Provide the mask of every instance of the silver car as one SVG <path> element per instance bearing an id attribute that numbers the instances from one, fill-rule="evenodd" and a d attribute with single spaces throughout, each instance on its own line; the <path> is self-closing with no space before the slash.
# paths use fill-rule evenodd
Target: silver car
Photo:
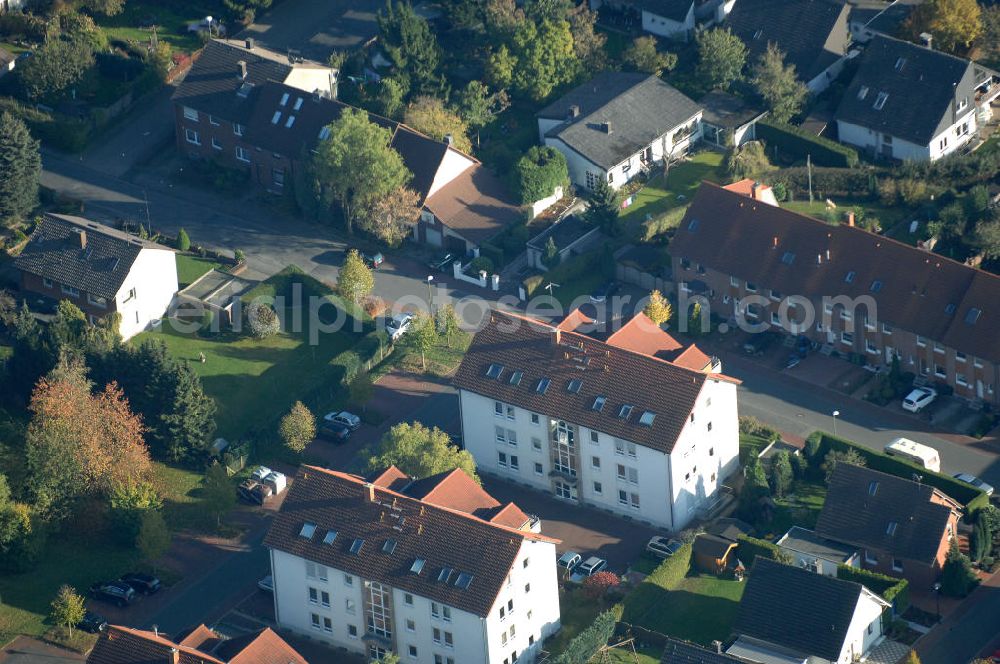
<path id="1" fill-rule="evenodd" d="M 987 496 L 992 496 L 994 489 L 991 485 L 972 475 L 967 473 L 959 473 L 954 475 L 954 478 L 969 484 L 986 493 Z"/>

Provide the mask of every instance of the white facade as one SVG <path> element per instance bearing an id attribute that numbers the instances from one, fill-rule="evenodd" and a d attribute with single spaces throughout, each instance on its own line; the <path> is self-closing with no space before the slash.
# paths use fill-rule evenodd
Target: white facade
<path id="1" fill-rule="evenodd" d="M 658 35 L 671 38 L 688 38 L 695 26 L 694 3 L 692 2 L 683 21 L 679 22 L 659 15 L 644 8 L 641 13 L 642 29 L 647 32 Z"/>
<path id="2" fill-rule="evenodd" d="M 280 626 L 330 646 L 369 656 L 369 645 L 378 645 L 399 655 L 402 662 L 422 664 L 460 664 L 471 662 L 490 664 L 511 664 L 515 655 L 518 662 L 534 662 L 545 640 L 560 628 L 555 544 L 526 538 L 488 616 L 483 617 L 442 604 L 425 597 L 317 564 L 272 548 L 271 557 L 276 621 Z M 387 597 L 390 633 L 385 640 L 366 638 L 370 600 L 373 595 Z"/>
<path id="3" fill-rule="evenodd" d="M 888 133 L 879 132 L 856 124 L 837 120 L 839 141 L 879 155 L 899 160 L 924 161 L 934 161 L 954 152 L 970 141 L 977 131 L 977 119 L 974 104 L 968 104 L 968 111 L 955 122 L 936 136 L 926 145 L 921 145 L 895 137 Z"/>
<path id="4" fill-rule="evenodd" d="M 144 248 L 139 253 L 121 287 L 115 297 L 116 309 L 121 316 L 119 331 L 123 339 L 128 339 L 149 327 L 151 323 L 162 318 L 169 308 L 178 289 L 178 282 L 175 253 L 171 250 Z"/>
<path id="5" fill-rule="evenodd" d="M 738 469 L 738 429 L 736 385 L 732 382 L 708 378 L 670 455 L 561 419 L 557 413 L 536 413 L 460 389 L 460 400 L 464 445 L 475 457 L 479 470 L 545 491 L 570 502 L 586 504 L 676 531 L 683 529 L 699 512 L 713 503 L 725 478 Z M 562 431 L 573 443 L 562 447 L 557 441 Z"/>
<path id="6" fill-rule="evenodd" d="M 890 605 L 866 588 L 862 588 L 846 637 L 841 654 L 836 664 L 850 664 L 857 661 L 879 642 L 883 639 L 882 622 L 881 615 Z"/>
<path id="7" fill-rule="evenodd" d="M 625 160 L 609 169 L 599 166 L 574 149 L 557 136 L 545 137 L 547 131 L 562 122 L 544 119 L 538 119 L 539 131 L 546 145 L 557 149 L 566 157 L 570 180 L 575 186 L 586 189 L 592 189 L 598 178 L 604 178 L 615 190 L 643 172 L 643 168 L 662 162 L 665 156 L 676 157 L 685 154 L 691 146 L 701 140 L 702 130 L 702 111 L 695 115 L 679 124 L 636 151 Z"/>
<path id="8" fill-rule="evenodd" d="M 475 163 L 472 159 L 451 148 L 448 148 L 435 174 L 434 178 L 426 196 L 428 198 L 468 169 L 472 167 Z"/>
<path id="9" fill-rule="evenodd" d="M 817 95 L 825 91 L 840 74 L 844 67 L 847 60 L 854 56 L 850 55 L 844 55 L 811 80 L 806 82 L 806 86 L 811 94 Z"/>

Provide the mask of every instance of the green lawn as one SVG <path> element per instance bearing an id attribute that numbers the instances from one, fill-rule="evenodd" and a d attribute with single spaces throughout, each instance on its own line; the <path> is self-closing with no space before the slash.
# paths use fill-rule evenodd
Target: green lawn
<path id="1" fill-rule="evenodd" d="M 130 0 L 122 13 L 116 16 L 101 18 L 99 23 L 111 39 L 130 40 L 148 44 L 152 29 L 140 25 L 156 25 L 158 38 L 169 43 L 175 50 L 191 52 L 201 47 L 202 41 L 198 34 L 187 30 L 188 24 L 197 22 L 209 15 L 220 16 L 221 3 L 207 1 L 181 0 L 166 2 L 159 0 Z"/>
<path id="2" fill-rule="evenodd" d="M 781 499 L 776 499 L 777 507 L 772 521 L 768 526 L 770 533 L 764 533 L 764 539 L 774 539 L 778 538 L 794 525 L 810 529 L 814 529 L 826 495 L 826 487 L 823 483 L 799 481 L 794 485 L 792 493 Z"/>
<path id="3" fill-rule="evenodd" d="M 178 253 L 176 259 L 179 285 L 182 289 L 195 281 L 209 271 L 221 267 L 221 263 L 210 259 L 188 254 L 182 254 Z"/>
<path id="4" fill-rule="evenodd" d="M 877 219 L 880 226 L 885 233 L 904 220 L 908 222 L 912 215 L 907 208 L 898 206 L 888 207 L 874 201 L 864 201 L 852 199 L 831 199 L 838 206 L 828 211 L 825 200 L 818 199 L 810 203 L 806 200 L 781 202 L 781 207 L 826 221 L 832 221 L 843 222 L 846 213 L 857 207 L 862 208 L 867 218 Z"/>
<path id="5" fill-rule="evenodd" d="M 689 203 L 703 180 L 722 182 L 725 177 L 721 167 L 724 155 L 717 151 L 704 150 L 682 163 L 671 167 L 666 177 L 661 174 L 652 177 L 635 196 L 633 203 L 624 211 L 621 218 L 626 227 L 630 231 L 646 220 L 647 216 L 656 217 L 674 208 Z"/>
<path id="6" fill-rule="evenodd" d="M 15 55 L 28 51 L 26 47 L 15 44 L 8 42 L 0 41 L 0 49 L 3 49 Z"/>
<path id="7" fill-rule="evenodd" d="M 721 579 L 713 575 L 691 573 L 674 590 L 664 590 L 662 599 L 655 604 L 652 609 L 636 623 L 658 632 L 704 645 L 710 644 L 712 640 L 723 640 L 728 639 L 745 586 L 744 583 L 729 579 Z"/>
<path id="8" fill-rule="evenodd" d="M 652 647 L 638 648 L 634 651 L 629 645 L 625 644 L 607 651 L 607 658 L 603 659 L 596 657 L 590 661 L 594 664 L 659 664 L 661 660 L 662 652 L 657 652 L 657 649 Z"/>

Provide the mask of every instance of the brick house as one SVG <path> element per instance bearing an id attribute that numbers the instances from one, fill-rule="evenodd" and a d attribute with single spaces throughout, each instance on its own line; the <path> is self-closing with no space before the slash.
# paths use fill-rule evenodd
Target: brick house
<path id="1" fill-rule="evenodd" d="M 115 312 L 120 315 L 119 332 L 125 340 L 144 330 L 164 315 L 172 302 L 178 287 L 175 253 L 171 249 L 82 218 L 48 213 L 41 220 L 24 249 L 13 264 L 20 273 L 20 289 L 27 299 L 35 298 L 46 303 L 68 300 L 80 308 L 92 324 Z"/>
<path id="2" fill-rule="evenodd" d="M 885 367 L 898 357 L 901 369 L 953 387 L 958 397 L 1000 405 L 997 385 L 1000 380 L 1000 310 L 994 308 L 1000 299 L 1000 277 L 854 226 L 850 218 L 846 224 L 834 225 L 777 207 L 706 182 L 699 188 L 671 244 L 672 266 L 682 310 L 697 297 L 714 315 L 755 325 L 758 331 L 769 328 L 805 335 L 845 355 L 852 355 L 875 367 Z"/>
<path id="3" fill-rule="evenodd" d="M 310 158 L 318 143 L 328 136 L 327 126 L 351 106 L 335 100 L 336 72 L 313 63 L 289 62 L 287 58 L 260 48 L 249 40 L 244 44 L 214 40 L 207 45 L 174 96 L 177 149 L 192 158 L 211 160 L 230 168 L 246 170 L 256 185 L 274 194 L 290 193 L 303 173 L 303 162 Z M 369 113 L 369 119 L 393 132 L 389 145 L 399 153 L 413 177 L 408 186 L 417 192 L 424 210 L 413 231 L 413 240 L 477 255 L 479 246 L 522 217 L 518 207 L 501 181 L 474 158 L 455 149 L 448 141 L 435 140 L 397 122 Z"/>
<path id="4" fill-rule="evenodd" d="M 229 639 L 221 637 L 203 624 L 180 632 L 173 639 L 157 630 L 149 631 L 115 625 L 110 625 L 98 635 L 97 641 L 86 660 L 87 664 L 148 664 L 155 661 L 164 664 L 260 664 L 266 662 L 280 662 L 284 664 L 307 664 L 307 660 L 298 653 L 270 628 L 265 628 Z"/>
<path id="5" fill-rule="evenodd" d="M 952 539 L 956 534 L 961 511 L 961 504 L 934 487 L 862 467 L 839 463 L 831 478 L 826 499 L 815 529 L 819 537 L 857 547 L 861 552 L 861 563 L 864 568 L 897 577 L 905 577 L 918 588 L 931 589 L 942 568 Z"/>

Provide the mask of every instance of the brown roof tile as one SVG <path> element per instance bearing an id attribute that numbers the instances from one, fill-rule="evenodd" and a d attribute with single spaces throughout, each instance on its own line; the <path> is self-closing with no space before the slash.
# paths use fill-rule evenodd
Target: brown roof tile
<path id="1" fill-rule="evenodd" d="M 693 344 L 671 360 L 675 365 L 699 371 L 703 371 L 711 367 L 712 358 L 699 349 L 696 345 Z"/>
<path id="2" fill-rule="evenodd" d="M 720 375 L 710 375 L 677 366 L 663 360 L 613 346 L 584 335 L 560 330 L 550 325 L 505 312 L 493 311 L 475 337 L 453 381 L 459 388 L 537 412 L 560 416 L 581 425 L 667 453 L 671 452 L 706 380 L 734 380 Z M 638 421 L 645 410 L 656 414 L 652 426 L 641 425 Z M 495 380 L 485 374 L 492 363 L 504 368 Z M 600 413 L 592 408 L 598 395 L 606 397 L 606 403 Z M 542 378 L 551 381 L 544 394 L 537 391 Z M 574 378 L 582 382 L 577 393 L 567 388 Z M 633 406 L 627 419 L 619 416 L 625 404 Z M 517 384 L 510 383 L 515 371 L 523 375 Z"/>
<path id="3" fill-rule="evenodd" d="M 877 319 L 975 356 L 1000 362 L 1000 286 L 1000 277 L 856 227 L 829 224 L 813 218 L 751 200 L 711 183 L 703 182 L 671 244 L 671 254 L 765 287 L 778 289 L 786 295 L 872 297 L 877 304 Z M 784 259 L 786 252 L 793 254 L 791 265 Z M 691 220 L 699 221 L 690 231 Z"/>
<path id="4" fill-rule="evenodd" d="M 477 164 L 466 170 L 427 199 L 424 204 L 442 223 L 455 231 L 468 241 L 478 244 L 488 241 L 507 226 L 520 220 L 520 212 L 503 183 L 484 166 Z"/>
<path id="5" fill-rule="evenodd" d="M 204 625 L 200 625 L 192 630 L 177 644 L 161 634 L 117 625 L 109 625 L 105 632 L 100 635 L 87 660 L 87 664 L 169 664 L 171 651 L 178 650 L 178 664 L 308 664 L 305 659 L 268 627 L 257 632 L 219 643 L 211 654 L 198 649 L 192 643 L 197 640 L 199 647 L 208 644 L 216 635 Z"/>
<path id="6" fill-rule="evenodd" d="M 360 477 L 310 466 L 302 466 L 264 541 L 265 546 L 420 595 L 481 616 L 489 612 L 524 539 L 552 542 L 556 540 L 486 521 L 471 515 L 369 484 Z M 316 524 L 315 534 L 309 539 L 299 535 L 304 523 Z M 455 583 L 461 572 L 472 576 L 471 583 L 464 590 Z M 418 574 L 410 571 L 417 558 L 426 561 Z M 453 570 L 449 581 L 437 581 L 444 568 Z M 338 533 L 332 544 L 322 543 L 329 530 Z M 350 551 L 355 540 L 364 540 L 357 555 Z M 396 546 L 385 549 L 388 540 L 393 540 Z"/>
<path id="7" fill-rule="evenodd" d="M 515 504 L 511 502 L 499 510 L 495 515 L 490 518 L 490 522 L 508 526 L 512 528 L 522 529 L 530 524 L 530 517 L 525 513 Z"/>
<path id="8" fill-rule="evenodd" d="M 264 628 L 257 632 L 234 638 L 222 643 L 215 652 L 231 664 L 308 664 L 305 658 L 300 655 L 285 642 L 282 638 L 269 628 Z"/>
<path id="9" fill-rule="evenodd" d="M 670 354 L 683 349 L 683 345 L 656 324 L 644 312 L 640 312 L 607 339 L 606 343 L 610 345 L 650 356 L 663 357 L 663 354 Z"/>

